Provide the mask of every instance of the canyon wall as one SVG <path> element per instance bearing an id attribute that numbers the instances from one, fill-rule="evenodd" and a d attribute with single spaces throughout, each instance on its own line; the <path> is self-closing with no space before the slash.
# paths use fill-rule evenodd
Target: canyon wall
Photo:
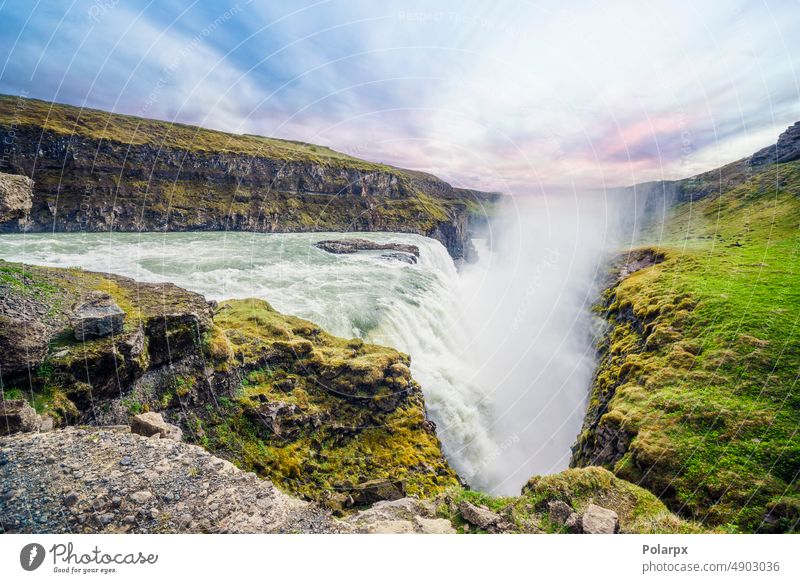
<path id="1" fill-rule="evenodd" d="M 0 173 L 30 177 L 34 181 L 31 208 L 26 217 L 0 215 L 0 232 L 153 231 L 226 230 L 264 232 L 343 231 L 388 231 L 417 233 L 440 240 L 456 261 L 469 260 L 475 255 L 469 239 L 469 218 L 482 200 L 496 199 L 497 195 L 456 188 L 432 175 L 364 161 L 316 145 L 220 132 L 24 99 L 0 97 L 0 142 L 3 146 Z"/>

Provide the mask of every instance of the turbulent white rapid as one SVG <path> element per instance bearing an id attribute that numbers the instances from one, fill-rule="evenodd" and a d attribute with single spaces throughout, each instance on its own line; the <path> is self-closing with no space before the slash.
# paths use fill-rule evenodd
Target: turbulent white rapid
<path id="1" fill-rule="evenodd" d="M 377 241 L 410 243 L 420 248 L 420 259 L 416 265 L 381 258 L 381 252 L 362 252 L 350 255 L 332 255 L 313 246 L 319 240 L 344 237 L 336 233 L 272 234 L 204 232 L 200 233 L 29 234 L 23 235 L 0 235 L 0 259 L 63 267 L 78 266 L 86 269 L 121 274 L 143 281 L 170 281 L 214 299 L 257 297 L 268 300 L 277 310 L 312 320 L 334 334 L 389 345 L 412 355 L 412 375 L 422 385 L 430 415 L 437 424 L 437 432 L 454 467 L 463 474 L 480 476 L 475 470 L 496 453 L 489 431 L 491 427 L 491 407 L 470 380 L 472 373 L 462 357 L 467 334 L 460 313 L 458 276 L 446 249 L 437 241 L 412 234 L 360 233 L 356 236 Z"/>
<path id="2" fill-rule="evenodd" d="M 602 250 L 607 247 L 606 210 L 595 202 L 539 199 L 522 210 L 516 203 L 510 206 L 500 229 L 493 232 L 491 249 L 484 241 L 480 262 L 457 273 L 442 244 L 414 234 L 360 233 L 356 236 L 382 242 L 410 243 L 421 248 L 419 264 L 388 260 L 377 251 L 335 256 L 312 246 L 322 239 L 351 237 L 355 234 L 153 233 L 0 235 L 0 259 L 118 273 L 143 281 L 170 281 L 214 299 L 256 297 L 266 299 L 281 311 L 312 320 L 334 334 L 389 345 L 412 355 L 412 372 L 422 386 L 430 412 L 451 464 L 472 486 L 500 494 L 516 494 L 531 475 L 555 472 L 568 466 L 570 450 L 581 425 L 594 362 L 590 309 L 596 295 L 594 283 Z"/>

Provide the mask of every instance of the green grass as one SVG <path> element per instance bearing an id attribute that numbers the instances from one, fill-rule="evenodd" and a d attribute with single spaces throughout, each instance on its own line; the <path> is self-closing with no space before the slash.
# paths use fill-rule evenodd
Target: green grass
<path id="1" fill-rule="evenodd" d="M 667 256 L 664 262 L 627 277 L 608 298 L 608 317 L 615 323 L 593 390 L 593 406 L 598 408 L 603 396 L 613 395 L 600 424 L 625 431 L 632 441 L 627 453 L 612 467 L 617 475 L 648 487 L 677 512 L 712 525 L 728 525 L 729 529 L 780 531 L 797 529 L 800 494 L 797 478 L 800 467 L 800 400 L 797 383 L 800 366 L 800 283 L 798 255 L 800 248 L 800 163 L 788 163 L 756 175 L 720 193 L 678 206 L 667 220 L 664 239 L 649 241 Z M 642 329 L 624 322 L 624 314 L 632 314 Z M 580 441 L 591 443 L 592 435 L 583 434 Z"/>
<path id="2" fill-rule="evenodd" d="M 582 513 L 589 504 L 596 504 L 616 512 L 620 521 L 620 531 L 624 533 L 695 533 L 708 531 L 702 525 L 681 519 L 670 512 L 660 500 L 650 492 L 615 476 L 610 471 L 597 467 L 569 469 L 556 474 L 531 477 L 519 497 L 494 497 L 484 493 L 456 488 L 449 491 L 447 495 L 448 500 L 439 506 L 438 511 L 440 516 L 450 519 L 459 532 L 475 532 L 474 528 L 466 529 L 466 522 L 458 510 L 459 503 L 464 501 L 487 508 L 500 515 L 511 525 L 510 531 L 522 533 L 566 533 L 564 526 L 552 522 L 549 517 L 548 502 L 561 501 L 569 505 L 575 513 Z"/>

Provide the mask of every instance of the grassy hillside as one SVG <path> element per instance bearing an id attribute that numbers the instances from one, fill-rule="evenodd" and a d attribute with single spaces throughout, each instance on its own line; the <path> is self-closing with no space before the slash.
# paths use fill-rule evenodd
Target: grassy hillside
<path id="1" fill-rule="evenodd" d="M 7 95 L 0 95 L 0 125 L 34 126 L 66 136 L 78 136 L 133 145 L 147 145 L 191 151 L 247 154 L 289 161 L 308 161 L 374 171 L 391 171 L 389 166 L 369 162 L 338 152 L 326 147 L 295 141 L 276 139 L 253 135 L 229 133 L 188 125 L 107 112 L 88 108 L 83 109 L 34 99 L 22 99 Z"/>
<path id="2" fill-rule="evenodd" d="M 649 243 L 665 256 L 663 262 L 635 273 L 608 291 L 603 311 L 613 326 L 605 342 L 590 405 L 601 417 L 597 428 L 584 432 L 579 441 L 585 455 L 596 443 L 600 432 L 622 444 L 625 454 L 601 459 L 619 476 L 649 488 L 673 510 L 706 523 L 744 531 L 797 531 L 800 514 L 800 395 L 797 383 L 800 366 L 800 231 L 800 163 L 792 162 L 738 178 L 718 193 L 678 205 L 667 219 L 662 240 L 650 237 Z M 576 456 L 582 464 L 591 463 L 591 455 Z"/>

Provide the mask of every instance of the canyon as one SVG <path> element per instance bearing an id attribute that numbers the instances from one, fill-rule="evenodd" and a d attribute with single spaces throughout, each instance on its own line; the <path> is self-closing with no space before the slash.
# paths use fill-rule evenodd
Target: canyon
<path id="1" fill-rule="evenodd" d="M 128 429 L 129 418 L 156 410 L 214 458 L 199 465 L 198 475 L 231 462 L 247 476 L 235 481 L 273 484 L 295 502 L 274 498 L 263 519 L 242 530 L 301 530 L 306 512 L 323 531 L 592 532 L 593 524 L 611 524 L 611 532 L 794 532 L 800 518 L 797 398 L 791 389 L 799 360 L 794 323 L 798 318 L 796 228 L 800 210 L 800 142 L 796 125 L 780 136 L 776 145 L 721 168 L 687 179 L 637 185 L 619 193 L 620 202 L 644 211 L 623 213 L 623 221 L 635 223 L 636 242 L 605 256 L 594 314 L 601 323 L 583 423 L 572 451 L 570 469 L 530 479 L 518 496 L 494 496 L 470 488 L 448 462 L 409 355 L 392 348 L 331 334 L 314 322 L 284 314 L 262 299 L 209 299 L 181 287 L 70 267 L 44 267 L 0 260 L 0 365 L 4 401 L 18 403 L 30 432 L 0 437 L 0 471 L 4 476 L 2 497 L 15 518 L 1 521 L 8 532 L 47 532 L 48 522 L 25 521 L 24 508 L 43 490 L 55 488 L 48 503 L 61 504 L 62 488 L 87 489 L 69 522 L 48 527 L 110 532 L 158 532 L 159 508 L 172 504 L 166 481 L 141 511 L 127 507 L 129 492 L 116 483 L 101 492 L 66 460 L 60 465 L 65 484 L 45 482 L 46 469 L 38 469 L 25 481 L 26 449 L 63 447 L 78 459 L 93 460 L 102 442 L 123 460 L 126 449 L 146 452 Z M 361 161 L 318 146 L 230 134 L 4 97 L 0 117 L 3 142 L 11 145 L 0 178 L 0 231 L 10 233 L 146 231 L 375 232 L 413 233 L 439 240 L 456 264 L 474 259 L 470 225 L 486 220 L 479 210 L 499 203 L 499 196 L 453 187 L 429 175 Z M 96 338 L 75 339 L 77 309 L 99 292 L 125 315 L 121 328 Z M 186 455 L 166 442 L 146 451 L 147 464 L 173 471 L 171 456 Z M 165 532 L 214 530 L 194 515 L 186 523 L 165 521 Z M 271 509 L 285 503 L 305 510 L 269 528 Z M 227 507 L 222 530 L 235 530 L 241 508 Z M 358 243 L 379 252 L 385 244 L 417 257 L 404 243 Z M 109 503 L 93 511 L 87 501 L 98 495 Z"/>

